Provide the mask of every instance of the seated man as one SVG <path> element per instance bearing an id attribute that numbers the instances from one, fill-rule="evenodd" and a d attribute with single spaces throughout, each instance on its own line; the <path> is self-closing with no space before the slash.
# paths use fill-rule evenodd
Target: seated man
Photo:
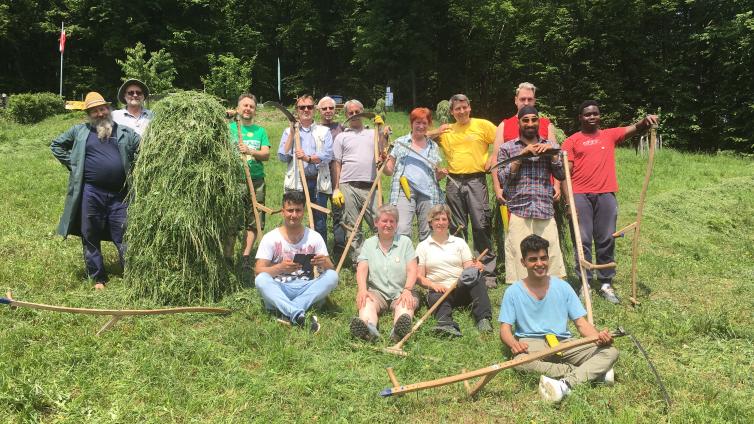
<path id="1" fill-rule="evenodd" d="M 284 194 L 282 204 L 283 225 L 264 235 L 256 252 L 255 285 L 268 309 L 277 310 L 293 324 L 304 328 L 306 311 L 312 306 L 324 300 L 329 293 L 337 286 L 338 276 L 328 255 L 326 245 L 320 234 L 302 226 L 304 212 L 305 198 L 302 191 L 289 191 Z M 312 314 L 310 322 L 311 333 L 319 332 L 320 325 L 316 316 Z M 315 266 L 321 274 L 316 278 L 314 271 Z"/>
<path id="2" fill-rule="evenodd" d="M 377 216 L 374 223 L 378 233 L 365 241 L 358 257 L 356 279 L 358 287 L 356 299 L 359 316 L 352 319 L 350 329 L 353 336 L 367 340 L 374 340 L 380 337 L 377 327 L 378 316 L 389 309 L 393 311 L 393 329 L 390 336 L 393 341 L 399 341 L 411 330 L 414 313 L 419 304 L 419 299 L 413 289 L 416 281 L 417 269 L 416 257 L 411 239 L 405 236 L 397 235 L 398 211 L 396 207 L 391 205 L 384 205 L 377 209 Z"/>
<path id="3" fill-rule="evenodd" d="M 499 317 L 501 340 L 509 347 L 515 356 L 546 349 L 549 345 L 544 338 L 548 335 L 554 335 L 560 343 L 572 338 L 567 326 L 569 318 L 573 321 L 582 337 L 598 335 L 597 345 L 586 345 L 540 360 L 521 365 L 515 369 L 541 374 L 539 388 L 541 396 L 547 401 L 558 402 L 566 396 L 575 385 L 589 381 L 601 380 L 609 384 L 614 382 L 613 365 L 618 357 L 618 350 L 611 346 L 613 336 L 606 330 L 599 332 L 584 318 L 586 312 L 570 285 L 557 277 L 548 276 L 548 241 L 538 235 L 529 235 L 521 243 L 522 262 L 527 271 L 527 277 L 516 282 L 505 291 Z M 511 331 L 515 325 L 515 337 Z"/>

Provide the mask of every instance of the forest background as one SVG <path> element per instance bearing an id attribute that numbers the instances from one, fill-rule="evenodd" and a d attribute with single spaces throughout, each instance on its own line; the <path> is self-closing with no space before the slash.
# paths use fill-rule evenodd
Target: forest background
<path id="1" fill-rule="evenodd" d="M 595 98 L 602 103 L 605 125 L 625 124 L 644 112 L 660 113 L 663 124 L 661 130 L 666 145 L 685 150 L 714 152 L 719 150 L 754 151 L 754 18 L 752 0 L 661 0 L 535 1 L 517 0 L 439 0 L 430 3 L 386 0 L 310 0 L 168 0 L 164 1 L 66 0 L 1 0 L 0 9 L 0 93 L 58 91 L 59 66 L 58 39 L 61 20 L 67 24 L 63 94 L 68 99 L 80 99 L 86 91 L 98 90 L 113 100 L 122 76 L 121 62 L 141 41 L 143 53 L 168 66 L 168 87 L 153 87 L 153 91 L 202 88 L 214 82 L 209 78 L 229 68 L 248 78 L 251 90 L 264 100 L 277 100 L 277 59 L 282 63 L 282 101 L 290 104 L 296 95 L 308 92 L 318 97 L 328 93 L 361 99 L 370 108 L 390 85 L 398 109 L 434 105 L 459 91 L 472 98 L 474 114 L 496 122 L 514 113 L 513 90 L 520 81 L 530 81 L 539 87 L 538 104 L 568 134 L 576 130 L 575 108 L 584 99 Z"/>

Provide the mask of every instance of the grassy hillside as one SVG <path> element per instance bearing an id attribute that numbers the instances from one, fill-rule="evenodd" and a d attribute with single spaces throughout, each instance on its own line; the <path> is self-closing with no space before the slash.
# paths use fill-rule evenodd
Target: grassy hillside
<path id="1" fill-rule="evenodd" d="M 236 293 L 216 305 L 234 309 L 232 316 L 184 315 L 124 319 L 100 338 L 94 335 L 106 318 L 1 307 L 0 312 L 0 415 L 8 422 L 388 422 L 698 422 L 751 422 L 754 418 L 754 329 L 754 166 L 751 161 L 734 157 L 685 154 L 666 149 L 658 153 L 644 218 L 639 266 L 641 306 L 634 311 L 627 302 L 615 307 L 595 298 L 595 319 L 600 327 L 624 326 L 642 341 L 663 377 L 675 405 L 665 414 L 661 396 L 645 361 L 626 338 L 616 341 L 622 355 L 616 367 L 617 386 L 580 386 L 558 407 L 539 401 L 536 377 L 503 371 L 473 400 L 467 398 L 461 384 L 384 400 L 377 393 L 390 385 L 383 368 L 391 365 L 402 383 L 412 383 L 498 363 L 507 357 L 496 334 L 479 336 L 468 313 L 456 313 L 465 336 L 457 340 L 437 339 L 429 331 L 431 321 L 406 345 L 412 356 L 400 358 L 353 346 L 347 324 L 355 312 L 355 284 L 351 270 L 344 270 L 330 308 L 320 313 L 323 330 L 316 336 L 279 325 L 262 310 L 259 296 L 252 288 Z M 0 289 L 12 289 L 17 300 L 95 308 L 147 308 L 159 305 L 128 302 L 113 245 L 105 245 L 107 267 L 116 274 L 105 292 L 96 294 L 85 281 L 80 239 L 62 240 L 53 233 L 63 206 L 67 174 L 47 149 L 52 138 L 84 117 L 69 113 L 29 127 L 0 121 Z M 633 222 L 646 159 L 627 149 L 618 151 L 620 226 Z M 626 300 L 630 290 L 630 238 L 618 240 L 618 294 Z M 284 166 L 273 159 L 267 166 L 270 204 L 278 207 Z M 284 124 L 280 115 L 265 110 L 260 118 L 276 150 Z M 401 113 L 388 116 L 397 136 L 407 133 L 407 120 Z M 500 287 L 490 292 L 495 314 L 505 288 Z M 279 223 L 278 215 L 267 222 L 270 227 Z M 389 329 L 388 319 L 383 319 L 383 334 Z"/>

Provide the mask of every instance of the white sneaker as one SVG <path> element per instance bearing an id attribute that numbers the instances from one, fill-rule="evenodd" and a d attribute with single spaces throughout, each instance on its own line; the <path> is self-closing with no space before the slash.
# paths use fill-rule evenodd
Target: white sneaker
<path id="1" fill-rule="evenodd" d="M 615 373 L 613 368 L 611 368 L 605 373 L 604 378 L 604 384 L 608 386 L 611 386 L 615 384 Z"/>
<path id="2" fill-rule="evenodd" d="M 539 388 L 540 394 L 545 401 L 556 403 L 559 402 L 570 393 L 570 389 L 564 381 L 560 380 L 556 380 L 543 375 L 540 377 Z"/>

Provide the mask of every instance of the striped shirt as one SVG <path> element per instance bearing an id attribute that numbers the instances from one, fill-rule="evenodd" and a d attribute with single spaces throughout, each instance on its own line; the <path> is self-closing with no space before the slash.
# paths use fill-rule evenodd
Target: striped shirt
<path id="1" fill-rule="evenodd" d="M 511 173 L 511 163 L 500 167 L 498 175 L 509 210 L 513 214 L 522 218 L 550 219 L 554 216 L 553 199 L 554 190 L 551 180 L 551 175 L 561 181 L 564 177 L 564 171 L 561 159 L 554 163 L 551 156 L 524 158 L 516 174 Z M 498 154 L 498 162 L 521 154 L 526 145 L 521 139 L 516 139 L 501 145 Z M 538 143 L 545 143 L 557 148 L 559 144 L 540 138 Z"/>

